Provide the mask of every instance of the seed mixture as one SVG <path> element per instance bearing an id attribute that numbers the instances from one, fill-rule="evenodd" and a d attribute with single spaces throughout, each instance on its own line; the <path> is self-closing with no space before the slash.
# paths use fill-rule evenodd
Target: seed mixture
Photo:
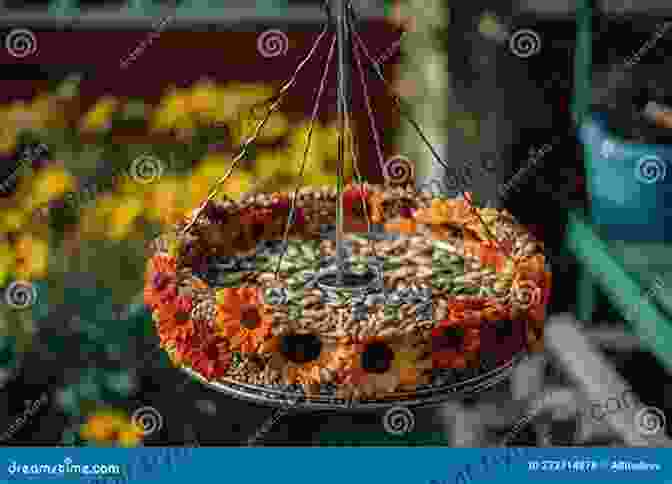
<path id="1" fill-rule="evenodd" d="M 308 188 L 300 190 L 286 244 L 283 240 L 291 205 L 291 193 L 253 194 L 238 202 L 228 201 L 210 202 L 187 235 L 182 232 L 189 219 L 154 242 L 146 276 L 145 303 L 150 307 L 162 345 L 176 366 L 187 366 L 209 380 L 226 381 L 301 391 L 308 395 L 326 394 L 348 399 L 373 399 L 444 382 L 446 372 L 469 374 L 501 365 L 522 350 L 541 351 L 542 330 L 551 282 L 541 244 L 506 211 L 475 207 L 469 198 L 441 199 L 408 186 L 394 187 L 363 184 L 348 186 L 344 194 L 345 244 L 351 271 L 374 274 L 374 283 L 364 292 L 325 291 L 317 276 L 337 259 L 334 235 L 336 190 L 332 188 Z"/>

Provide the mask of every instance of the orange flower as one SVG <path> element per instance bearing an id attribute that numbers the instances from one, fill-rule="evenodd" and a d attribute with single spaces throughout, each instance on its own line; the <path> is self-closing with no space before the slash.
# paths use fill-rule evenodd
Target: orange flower
<path id="1" fill-rule="evenodd" d="M 511 320 L 511 312 L 509 308 L 501 304 L 496 304 L 482 310 L 481 315 L 483 321 Z"/>
<path id="2" fill-rule="evenodd" d="M 509 258 L 511 243 L 507 241 L 503 242 L 496 242 L 491 240 L 483 241 L 479 241 L 464 237 L 464 242 L 465 252 L 469 255 L 477 257 L 483 265 L 493 266 L 497 272 L 503 271 L 506 267 L 506 263 Z"/>
<path id="3" fill-rule="evenodd" d="M 395 358 L 391 365 L 399 375 L 399 384 L 402 386 L 413 387 L 423 383 L 428 383 L 428 378 L 425 372 L 432 369 L 432 360 L 420 360 L 423 351 L 419 349 L 409 349 L 409 346 L 403 345 L 394 351 Z"/>
<path id="4" fill-rule="evenodd" d="M 82 439 L 98 444 L 105 445 L 118 445 L 122 447 L 136 447 L 141 443 L 143 435 L 142 430 L 139 425 L 122 412 L 108 409 L 102 409 L 88 416 L 86 422 L 80 427 L 80 435 Z"/>
<path id="5" fill-rule="evenodd" d="M 271 336 L 272 321 L 262 301 L 261 291 L 257 288 L 226 288 L 219 291 L 217 295 L 218 300 L 217 315 L 217 333 L 228 340 L 232 348 L 237 349 L 245 353 L 257 352 L 259 345 Z"/>
<path id="6" fill-rule="evenodd" d="M 451 309 L 447 318 L 448 321 L 454 322 L 462 325 L 465 327 L 476 327 L 480 326 L 482 319 L 482 313 L 480 310 L 462 309 Z"/>
<path id="7" fill-rule="evenodd" d="M 430 207 L 426 209 L 419 209 L 414 212 L 414 217 L 417 222 L 429 225 L 441 225 L 446 224 L 458 226 L 466 225 L 473 217 L 473 213 L 469 204 L 466 200 L 453 199 L 447 200 L 433 199 Z"/>
<path id="8" fill-rule="evenodd" d="M 421 350 L 410 350 L 407 343 L 384 343 L 380 340 L 372 339 L 367 343 L 354 345 L 354 353 L 346 360 L 346 364 L 338 372 L 338 378 L 340 382 L 349 387 L 343 388 L 338 393 L 344 398 L 358 398 L 362 396 L 369 397 L 377 395 L 395 392 L 400 386 L 413 386 L 430 381 L 428 376 L 424 375 L 425 370 L 432 369 L 429 361 L 418 361 Z M 375 371 L 371 368 L 367 369 L 364 361 L 373 359 L 377 361 L 368 361 L 382 367 Z M 376 360 L 382 356 L 383 352 L 388 353 L 389 361 L 385 362 Z M 368 359 L 365 355 L 366 351 L 371 351 L 371 345 L 377 345 L 376 351 L 370 353 Z"/>
<path id="9" fill-rule="evenodd" d="M 382 223 L 384 219 L 384 199 L 383 192 L 373 192 L 369 198 L 370 215 L 373 223 Z"/>
<path id="10" fill-rule="evenodd" d="M 156 255 L 150 259 L 145 276 L 144 295 L 144 300 L 146 305 L 153 309 L 157 308 L 162 302 L 167 302 L 177 296 L 176 281 L 176 263 L 174 258 L 164 255 Z"/>
<path id="11" fill-rule="evenodd" d="M 489 298 L 480 296 L 461 296 L 460 298 L 452 297 L 448 305 L 449 310 L 454 310 L 458 311 L 462 310 L 481 310 L 491 304 L 491 300 Z"/>
<path id="12" fill-rule="evenodd" d="M 212 380 L 224 376 L 231 363 L 233 356 L 226 341 L 211 334 L 201 336 L 197 335 L 188 343 L 178 344 L 176 348 L 176 352 L 182 359 L 190 364 L 192 368 L 208 380 Z"/>
<path id="13" fill-rule="evenodd" d="M 165 304 L 160 305 L 157 309 L 158 317 L 159 321 L 157 325 L 162 347 L 165 347 L 177 341 L 183 341 L 193 336 L 195 331 L 194 324 L 190 317 L 193 306 L 192 298 L 186 296 L 179 296 L 174 300 Z"/>
<path id="14" fill-rule="evenodd" d="M 543 255 L 538 255 L 524 259 L 517 264 L 515 269 L 514 284 L 520 285 L 524 287 L 533 287 L 539 289 L 541 296 L 538 302 L 530 306 L 528 310 L 528 315 L 533 321 L 542 322 L 545 320 L 545 316 L 546 308 L 550 300 L 552 281 L 552 277 L 551 273 L 545 270 L 545 260 Z"/>
<path id="15" fill-rule="evenodd" d="M 386 223 L 384 228 L 386 232 L 394 232 L 404 234 L 415 234 L 417 231 L 417 224 L 415 220 L 408 218 L 404 218 L 397 222 Z"/>
<path id="16" fill-rule="evenodd" d="M 444 320 L 439 323 L 439 326 L 432 330 L 432 359 L 434 368 L 466 368 L 469 360 L 479 353 L 480 349 L 480 327 L 466 326 L 458 321 Z"/>

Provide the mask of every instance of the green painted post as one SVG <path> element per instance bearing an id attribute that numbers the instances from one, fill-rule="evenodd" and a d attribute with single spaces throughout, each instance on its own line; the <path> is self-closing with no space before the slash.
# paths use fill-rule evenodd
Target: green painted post
<path id="1" fill-rule="evenodd" d="M 287 0 L 262 0 L 264 1 L 257 0 L 256 4 L 257 6 L 257 10 L 262 10 L 264 15 L 270 17 L 282 17 L 286 15 L 289 6 Z"/>
<path id="2" fill-rule="evenodd" d="M 51 16 L 60 17 L 72 17 L 79 16 L 81 12 L 78 0 L 55 0 L 54 2 L 50 3 L 48 12 Z"/>
<path id="3" fill-rule="evenodd" d="M 608 246 L 595 232 L 584 216 L 576 212 L 570 212 L 567 233 L 567 245 L 594 281 L 598 282 L 614 306 L 620 310 L 632 325 L 635 332 L 665 367 L 672 371 L 672 323 L 649 297 L 642 298 L 641 283 L 625 270 L 620 262 L 611 254 Z"/>
<path id="4" fill-rule="evenodd" d="M 140 17 L 149 16 L 155 16 L 157 9 L 157 7 L 153 0 L 128 0 L 126 5 L 124 11 L 127 15 Z"/>
<path id="5" fill-rule="evenodd" d="M 574 74 L 574 96 L 572 110 L 577 129 L 580 129 L 590 113 L 591 97 L 592 59 L 592 16 L 593 12 L 591 0 L 578 0 L 577 5 L 577 26 Z M 583 264 L 579 269 L 579 275 L 577 283 L 577 291 L 576 318 L 581 321 L 591 321 L 596 306 L 597 288 L 590 272 Z M 592 163 L 592 148 L 587 142 L 584 146 L 584 165 Z M 591 185 L 589 176 L 591 172 L 586 165 L 584 169 L 586 180 L 586 190 L 590 190 Z"/>
<path id="6" fill-rule="evenodd" d="M 221 17 L 226 9 L 218 1 L 219 5 L 210 5 L 210 0 L 184 0 L 178 8 L 176 15 L 178 17 L 182 16 L 193 17 Z"/>

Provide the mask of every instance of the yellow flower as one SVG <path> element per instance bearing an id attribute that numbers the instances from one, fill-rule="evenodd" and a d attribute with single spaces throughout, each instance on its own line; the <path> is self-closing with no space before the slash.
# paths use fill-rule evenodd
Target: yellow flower
<path id="1" fill-rule="evenodd" d="M 218 87 L 216 92 L 217 100 L 217 104 L 213 114 L 213 121 L 219 123 L 225 123 L 237 120 L 239 116 L 239 112 L 241 104 L 240 96 L 228 86 L 224 86 L 222 87 Z"/>
<path id="2" fill-rule="evenodd" d="M 205 177 L 214 182 L 216 180 L 220 178 L 226 174 L 233 161 L 230 155 L 219 153 L 212 153 L 206 155 L 202 161 L 195 168 L 193 172 L 193 176 Z"/>
<path id="3" fill-rule="evenodd" d="M 287 151 L 271 150 L 258 152 L 254 166 L 254 173 L 259 178 L 265 180 L 281 175 L 290 176 L 297 176 L 299 171 L 299 165 Z"/>
<path id="4" fill-rule="evenodd" d="M 75 185 L 74 177 L 62 168 L 58 167 L 50 167 L 39 173 L 35 178 L 32 185 L 31 193 L 23 202 L 25 208 L 30 211 L 47 203 L 74 189 Z"/>
<path id="5" fill-rule="evenodd" d="M 159 221 L 167 225 L 171 225 L 177 222 L 182 216 L 184 212 L 184 181 L 174 177 L 164 177 L 160 182 L 148 186 L 152 188 L 145 193 L 145 214 L 148 219 L 154 221 Z"/>
<path id="6" fill-rule="evenodd" d="M 217 104 L 216 108 L 212 114 L 213 120 L 219 123 L 237 123 L 243 118 L 249 118 L 252 106 L 258 105 L 273 97 L 275 90 L 273 87 L 257 84 L 229 83 L 217 88 Z M 266 112 L 261 108 L 255 108 L 255 113 Z M 234 126 L 229 126 L 233 129 L 238 129 Z"/>
<path id="7" fill-rule="evenodd" d="M 0 155 L 11 155 L 15 151 L 16 147 L 17 136 L 18 132 L 14 129 L 6 125 L 2 125 L 0 128 Z"/>
<path id="8" fill-rule="evenodd" d="M 96 103 L 83 118 L 80 122 L 80 129 L 84 131 L 96 131 L 108 129 L 112 116 L 117 110 L 119 106 L 119 101 L 114 98 L 107 96 L 105 96 Z"/>
<path id="9" fill-rule="evenodd" d="M 240 118 L 230 124 L 231 139 L 235 145 L 241 145 L 248 139 L 254 135 L 260 122 L 264 119 L 267 113 L 261 109 L 257 109 L 253 112 L 248 109 L 247 111 L 240 113 Z M 269 117 L 256 139 L 260 143 L 274 143 L 287 134 L 289 129 L 289 123 L 287 118 L 283 113 L 277 112 L 273 112 Z"/>
<path id="10" fill-rule="evenodd" d="M 108 442 L 113 439 L 118 430 L 121 429 L 126 422 L 124 416 L 121 412 L 109 411 L 100 411 L 89 416 L 86 422 L 82 426 L 80 430 L 80 436 L 85 440 L 99 442 Z"/>
<path id="11" fill-rule="evenodd" d="M 38 129 L 44 127 L 44 123 L 40 116 L 32 110 L 30 106 L 24 101 L 14 101 L 6 112 L 6 117 L 9 124 L 14 126 L 18 132 L 23 130 Z"/>
<path id="12" fill-rule="evenodd" d="M 19 131 L 16 125 L 10 122 L 6 112 L 0 112 L 0 154 L 7 155 L 13 153 L 16 147 L 17 138 Z"/>
<path id="13" fill-rule="evenodd" d="M 109 220 L 114 210 L 122 203 L 123 198 L 117 194 L 109 193 L 99 195 L 95 200 L 95 203 L 82 208 L 78 227 L 80 235 L 97 236 L 105 236 L 109 226 Z"/>
<path id="14" fill-rule="evenodd" d="M 335 173 L 321 172 L 316 173 L 309 173 L 304 179 L 304 184 L 311 186 L 331 186 L 335 187 L 337 184 L 338 178 Z"/>
<path id="15" fill-rule="evenodd" d="M 121 240 L 127 237 L 133 228 L 135 220 L 143 213 L 143 203 L 138 197 L 118 197 L 122 198 L 116 207 L 111 210 L 109 224 L 107 232 L 107 236 L 113 240 Z"/>
<path id="16" fill-rule="evenodd" d="M 242 83 L 234 83 L 229 86 L 234 94 L 238 96 L 242 105 L 246 106 L 250 106 L 261 103 L 271 98 L 276 91 L 274 87 L 258 83 L 250 83 L 246 84 Z"/>
<path id="17" fill-rule="evenodd" d="M 137 447 L 142 441 L 143 433 L 143 429 L 139 425 L 132 423 L 126 425 L 119 431 L 117 439 L 118 444 L 122 447 L 128 448 L 133 447 Z"/>
<path id="18" fill-rule="evenodd" d="M 104 409 L 106 410 L 100 410 L 88 416 L 87 421 L 80 427 L 80 435 L 84 440 L 101 444 L 115 444 L 125 447 L 134 447 L 140 444 L 142 440 L 143 432 L 139 425 L 134 422 L 124 413 L 116 410 Z"/>
<path id="19" fill-rule="evenodd" d="M 203 160 L 196 168 L 187 183 L 190 200 L 190 206 L 197 205 L 205 199 L 217 181 L 227 174 L 232 164 L 232 159 L 229 155 L 218 153 L 212 153 L 207 155 Z M 220 198 L 222 193 L 234 199 L 252 188 L 253 184 L 253 178 L 251 174 L 240 169 L 240 164 L 234 170 L 224 185 L 220 190 Z"/>
<path id="20" fill-rule="evenodd" d="M 216 199 L 221 200 L 227 197 L 237 201 L 242 195 L 250 190 L 253 186 L 253 178 L 249 173 L 243 172 L 234 172 L 220 188 Z M 202 175 L 195 175 L 189 178 L 188 182 L 189 202 L 187 208 L 186 214 L 188 214 L 206 200 L 211 190 L 215 185 L 215 181 Z"/>
<path id="21" fill-rule="evenodd" d="M 49 247 L 46 241 L 35 238 L 30 235 L 24 235 L 17 240 L 15 247 L 15 252 L 16 262 L 15 273 L 19 279 L 38 279 L 42 278 L 47 274 L 48 264 Z"/>
<path id="22" fill-rule="evenodd" d="M 13 247 L 8 243 L 4 242 L 0 244 L 0 287 L 4 286 L 9 279 L 14 269 L 15 265 L 15 252 Z"/>
<path id="23" fill-rule="evenodd" d="M 28 222 L 28 216 L 26 211 L 16 208 L 11 208 L 0 214 L 1 231 L 5 233 L 12 232 L 19 232 L 22 227 Z"/>
<path id="24" fill-rule="evenodd" d="M 189 118 L 190 111 L 189 108 L 190 92 L 185 89 L 180 89 L 172 88 L 166 96 L 161 101 L 160 105 L 154 110 L 150 127 L 150 131 L 167 131 L 175 127 L 179 121 L 186 124 L 185 118 Z"/>
<path id="25" fill-rule="evenodd" d="M 62 108 L 50 94 L 42 94 L 35 97 L 32 102 L 30 109 L 34 113 L 38 123 L 41 127 L 46 127 L 47 125 L 62 126 L 65 124 L 65 116 Z"/>
<path id="26" fill-rule="evenodd" d="M 310 148 L 307 156 L 304 174 L 324 171 L 325 167 L 325 162 L 327 158 L 324 149 L 324 140 L 322 127 L 316 122 L 310 141 Z M 309 123 L 304 121 L 294 128 L 289 134 L 287 152 L 297 173 L 303 161 L 309 132 L 310 132 Z"/>
<path id="27" fill-rule="evenodd" d="M 218 94 L 217 87 L 211 80 L 202 80 L 195 84 L 192 89 L 188 101 L 188 109 L 190 113 L 196 113 L 204 116 L 208 118 L 212 117 L 217 108 Z"/>

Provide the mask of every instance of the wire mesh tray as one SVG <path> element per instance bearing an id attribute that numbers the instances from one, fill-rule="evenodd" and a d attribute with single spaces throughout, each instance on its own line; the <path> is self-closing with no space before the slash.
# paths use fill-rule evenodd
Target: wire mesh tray
<path id="1" fill-rule="evenodd" d="M 302 410 L 337 410 L 356 411 L 377 410 L 396 405 L 410 407 L 435 405 L 450 400 L 460 400 L 470 397 L 488 389 L 507 379 L 511 372 L 526 356 L 527 352 L 523 350 L 508 361 L 496 367 L 462 379 L 422 386 L 413 392 L 395 392 L 384 398 L 373 400 L 347 400 L 328 395 L 307 395 L 303 392 L 279 390 L 269 387 L 241 383 L 232 380 L 208 381 L 197 372 L 187 367 L 180 368 L 194 379 L 205 386 L 241 399 L 262 405 L 274 407 L 290 407 Z M 441 381 L 450 378 L 449 372 L 445 372 L 435 380 Z"/>

